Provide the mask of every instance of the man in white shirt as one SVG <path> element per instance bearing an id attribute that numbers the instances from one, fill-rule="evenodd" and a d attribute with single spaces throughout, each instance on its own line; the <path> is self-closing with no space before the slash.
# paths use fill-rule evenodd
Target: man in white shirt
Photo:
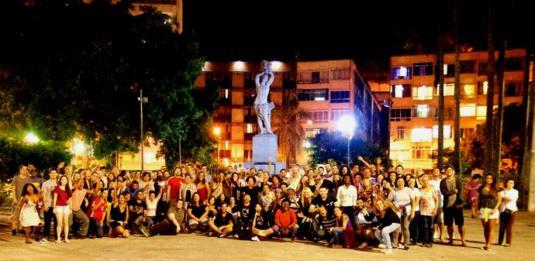
<path id="1" fill-rule="evenodd" d="M 44 227 L 43 238 L 40 242 L 48 242 L 48 238 L 50 235 L 50 227 L 53 218 L 55 226 L 57 224 L 57 220 L 53 211 L 52 196 L 52 191 L 56 188 L 57 184 L 57 175 L 58 175 L 56 170 L 51 170 L 49 173 L 49 179 L 42 184 L 41 192 L 43 196 L 44 206 L 43 210 L 44 212 Z"/>

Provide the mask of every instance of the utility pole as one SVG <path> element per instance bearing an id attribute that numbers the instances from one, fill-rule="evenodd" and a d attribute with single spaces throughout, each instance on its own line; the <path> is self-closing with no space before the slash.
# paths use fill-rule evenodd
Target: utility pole
<path id="1" fill-rule="evenodd" d="M 143 119 L 143 105 L 144 103 L 148 103 L 148 98 L 143 96 L 143 92 L 141 88 L 140 91 L 140 97 L 139 95 L 138 100 L 140 103 L 140 129 L 141 147 L 141 172 L 142 176 L 144 172 L 144 138 Z"/>

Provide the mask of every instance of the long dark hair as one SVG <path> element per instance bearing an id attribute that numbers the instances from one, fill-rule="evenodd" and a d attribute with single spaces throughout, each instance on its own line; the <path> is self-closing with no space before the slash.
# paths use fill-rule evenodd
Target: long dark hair
<path id="1" fill-rule="evenodd" d="M 482 186 L 479 189 L 479 193 L 481 193 L 486 186 L 487 185 L 486 180 L 487 177 L 490 176 L 492 177 L 492 183 L 490 185 L 490 193 L 494 195 L 495 194 L 497 194 L 497 183 L 495 177 L 491 174 L 489 173 L 485 175 L 484 178 Z"/>
<path id="2" fill-rule="evenodd" d="M 36 187 L 32 183 L 28 183 L 24 185 L 22 191 L 21 197 L 23 197 L 30 194 L 28 192 L 28 187 L 32 187 L 35 195 L 39 194 L 38 193 L 38 191 Z"/>
<path id="3" fill-rule="evenodd" d="M 67 182 L 65 186 L 65 190 L 70 198 L 71 194 L 72 196 L 72 192 L 69 184 L 69 180 L 66 175 L 61 175 L 58 180 L 58 185 L 57 185 L 58 187 L 61 186 L 61 180 L 64 176 L 67 180 Z"/>

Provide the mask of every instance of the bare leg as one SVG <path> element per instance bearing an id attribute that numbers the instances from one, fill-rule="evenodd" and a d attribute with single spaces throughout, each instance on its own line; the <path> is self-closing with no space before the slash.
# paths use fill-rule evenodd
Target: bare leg
<path id="1" fill-rule="evenodd" d="M 496 224 L 496 220 L 492 219 L 488 221 L 488 239 L 486 243 L 487 247 L 487 250 L 491 249 L 490 248 L 491 243 L 493 239 L 495 224 Z"/>
<path id="2" fill-rule="evenodd" d="M 56 218 L 58 225 L 57 223 L 56 230 L 56 240 L 59 242 L 61 239 L 61 234 L 63 227 L 64 217 L 63 219 L 64 214 L 58 211 L 56 214 Z"/>
<path id="3" fill-rule="evenodd" d="M 454 230 L 453 225 L 449 225 L 451 226 L 447 226 L 447 230 L 449 238 L 449 242 L 447 243 L 452 244 L 453 244 L 453 232 Z"/>
<path id="4" fill-rule="evenodd" d="M 30 235 L 31 227 L 24 227 L 26 243 L 31 243 L 30 239 Z"/>
<path id="5" fill-rule="evenodd" d="M 176 233 L 178 234 L 180 231 L 180 226 L 176 219 L 175 215 L 173 213 L 169 213 L 171 214 L 168 214 L 169 221 L 170 219 L 171 221 L 176 227 Z"/>
<path id="6" fill-rule="evenodd" d="M 69 242 L 69 221 L 70 213 L 68 212 L 63 215 L 64 221 L 64 230 L 65 242 Z"/>
<path id="7" fill-rule="evenodd" d="M 465 234 L 466 230 L 465 230 L 464 226 L 458 226 L 458 230 L 461 238 L 462 245 L 465 246 L 466 246 L 465 238 Z"/>

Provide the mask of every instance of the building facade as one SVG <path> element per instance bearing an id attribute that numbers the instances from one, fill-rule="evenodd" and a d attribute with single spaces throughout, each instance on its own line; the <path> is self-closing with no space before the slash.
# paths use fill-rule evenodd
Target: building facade
<path id="1" fill-rule="evenodd" d="M 385 118 L 381 106 L 373 93 L 369 85 L 360 74 L 352 59 L 339 60 L 297 62 L 297 94 L 300 108 L 303 112 L 300 119 L 306 132 L 306 137 L 312 137 L 323 131 L 334 131 L 337 127 L 337 121 L 345 115 L 353 115 L 357 124 L 355 134 L 371 142 L 380 140 L 383 132 L 381 128 L 381 119 Z"/>
<path id="2" fill-rule="evenodd" d="M 390 156 L 394 164 L 400 164 L 409 169 L 432 169 L 436 164 L 432 157 L 438 147 L 438 91 L 435 85 L 436 55 L 430 54 L 426 55 L 394 56 L 390 59 L 391 69 L 390 82 L 391 86 L 392 108 L 390 116 Z M 461 92 L 460 115 L 461 140 L 469 137 L 475 133 L 477 127 L 486 121 L 487 81 L 487 51 L 460 53 L 460 76 Z M 505 70 L 504 77 L 505 85 L 504 106 L 512 104 L 521 104 L 524 84 L 524 69 L 526 52 L 522 49 L 506 50 L 505 57 Z M 445 84 L 444 93 L 445 97 L 444 116 L 444 148 L 454 148 L 453 136 L 454 108 L 454 53 L 446 53 L 444 59 L 444 66 Z M 497 91 L 495 91 L 495 100 L 497 100 Z"/>

